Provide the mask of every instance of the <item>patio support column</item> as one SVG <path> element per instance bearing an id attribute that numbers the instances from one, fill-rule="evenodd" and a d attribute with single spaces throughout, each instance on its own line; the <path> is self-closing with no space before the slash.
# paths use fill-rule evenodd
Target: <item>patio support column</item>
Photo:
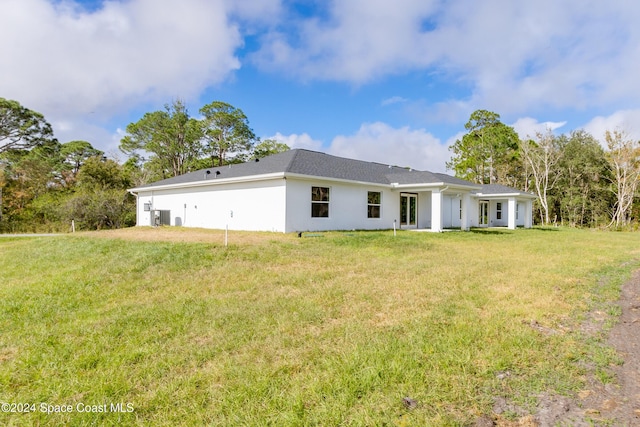
<path id="1" fill-rule="evenodd" d="M 529 199 L 527 199 L 525 203 L 524 220 L 524 227 L 527 228 L 531 228 L 533 224 L 533 201 Z"/>
<path id="2" fill-rule="evenodd" d="M 441 232 L 443 228 L 442 225 L 442 194 L 439 189 L 435 189 L 432 191 L 431 210 L 431 231 L 436 232 Z"/>
<path id="3" fill-rule="evenodd" d="M 462 193 L 462 202 L 461 225 L 461 230 L 465 231 L 469 231 L 469 224 L 470 202 L 470 197 L 469 193 Z"/>
<path id="4" fill-rule="evenodd" d="M 511 229 L 516 229 L 516 201 L 514 197 L 510 197 L 509 199 L 508 197 L 508 228 Z"/>

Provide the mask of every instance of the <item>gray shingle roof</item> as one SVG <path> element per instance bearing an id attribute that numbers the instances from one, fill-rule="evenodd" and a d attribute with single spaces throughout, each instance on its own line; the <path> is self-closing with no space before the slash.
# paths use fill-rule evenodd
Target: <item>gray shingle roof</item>
<path id="1" fill-rule="evenodd" d="M 204 169 L 174 177 L 150 183 L 140 187 L 141 188 L 155 187 L 168 185 L 192 183 L 208 180 L 219 179 L 224 179 L 266 174 L 285 171 L 291 161 L 294 154 L 294 149 L 286 152 L 266 157 L 257 162 L 253 161 L 244 163 Z"/>
<path id="2" fill-rule="evenodd" d="M 319 152 L 302 149 L 293 149 L 285 152 L 265 157 L 256 161 L 205 169 L 147 184 L 138 188 L 150 188 L 168 185 L 192 183 L 208 180 L 236 178 L 275 173 L 292 173 L 313 176 L 390 185 L 391 183 L 408 184 L 421 184 L 440 183 L 472 186 L 476 184 L 444 174 L 425 171 L 419 171 L 383 164 L 339 157 Z"/>
<path id="3" fill-rule="evenodd" d="M 385 184 L 390 184 L 385 174 L 407 170 L 403 168 L 377 163 L 339 157 L 323 153 L 301 149 L 296 149 L 294 156 L 286 172 L 329 178 L 334 178 L 355 181 Z"/>

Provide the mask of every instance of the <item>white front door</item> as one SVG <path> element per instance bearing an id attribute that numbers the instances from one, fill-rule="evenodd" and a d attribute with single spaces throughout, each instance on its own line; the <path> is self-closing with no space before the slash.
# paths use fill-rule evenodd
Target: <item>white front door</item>
<path id="1" fill-rule="evenodd" d="M 417 228 L 417 194 L 401 193 L 400 198 L 400 228 Z"/>
<path id="2" fill-rule="evenodd" d="M 480 201 L 479 204 L 479 220 L 478 222 L 479 226 L 488 226 L 489 212 L 489 202 L 487 201 Z"/>

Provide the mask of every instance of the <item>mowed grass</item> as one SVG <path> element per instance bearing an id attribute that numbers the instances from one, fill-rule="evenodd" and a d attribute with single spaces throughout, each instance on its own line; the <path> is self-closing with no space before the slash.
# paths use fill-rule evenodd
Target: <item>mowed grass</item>
<path id="1" fill-rule="evenodd" d="M 438 233 L 349 232 L 321 233 L 314 237 L 265 233 L 230 233 L 228 248 L 220 232 L 180 229 L 135 229 L 108 233 L 92 233 L 43 238 L 0 239 L 0 401 L 7 403 L 0 414 L 1 425 L 150 425 L 279 426 L 470 425 L 479 415 L 490 413 L 495 397 L 504 397 L 532 410 L 540 392 L 569 394 L 580 390 L 586 369 L 604 370 L 618 359 L 597 336 L 586 336 L 579 328 L 589 310 L 612 315 L 621 284 L 640 263 L 640 234 L 554 229 Z M 406 396 L 418 403 L 409 408 L 402 401 Z M 65 408 L 71 412 L 45 413 Z"/>

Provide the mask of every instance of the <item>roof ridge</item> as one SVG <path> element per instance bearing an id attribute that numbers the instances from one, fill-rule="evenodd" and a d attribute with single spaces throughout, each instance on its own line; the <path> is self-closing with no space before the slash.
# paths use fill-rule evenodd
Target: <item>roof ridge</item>
<path id="1" fill-rule="evenodd" d="M 284 172 L 290 172 L 291 170 L 291 168 L 299 154 L 301 150 L 305 150 L 303 149 L 298 149 L 294 148 L 289 151 L 293 151 L 293 155 L 291 157 L 289 161 L 284 168 Z"/>

